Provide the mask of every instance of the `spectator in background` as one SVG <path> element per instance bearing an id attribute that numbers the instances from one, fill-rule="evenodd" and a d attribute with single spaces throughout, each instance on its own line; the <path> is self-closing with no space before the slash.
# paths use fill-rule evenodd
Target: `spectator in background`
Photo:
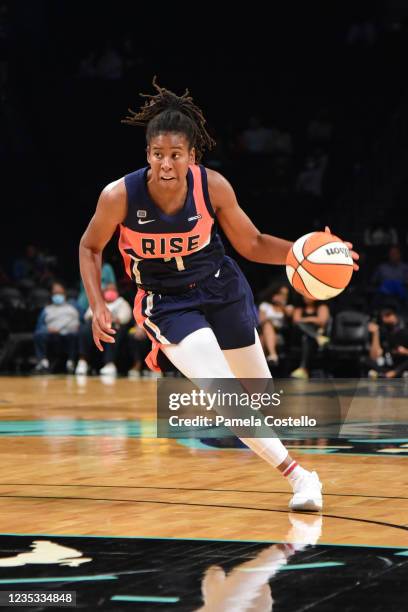
<path id="1" fill-rule="evenodd" d="M 362 17 L 357 19 L 350 25 L 346 35 L 346 44 L 350 46 L 352 45 L 365 46 L 369 47 L 375 44 L 378 38 L 376 26 L 373 21 L 366 17 Z"/>
<path id="2" fill-rule="evenodd" d="M 28 244 L 25 249 L 25 254 L 15 260 L 12 265 L 12 274 L 13 280 L 17 283 L 29 280 L 38 285 L 43 285 L 49 281 L 52 275 L 52 273 L 47 264 L 52 258 L 47 258 L 39 251 L 38 247 L 32 244 Z"/>
<path id="3" fill-rule="evenodd" d="M 101 286 L 103 290 L 109 285 L 117 285 L 114 271 L 112 265 L 105 260 L 102 265 L 101 274 Z M 88 308 L 89 304 L 87 296 L 81 278 L 80 285 L 79 294 L 77 300 L 77 307 L 82 317 Z"/>
<path id="4" fill-rule="evenodd" d="M 248 127 L 239 135 L 238 147 L 241 152 L 253 155 L 269 153 L 273 151 L 275 144 L 275 131 L 264 126 L 261 119 L 257 116 L 251 116 L 248 123 Z"/>
<path id="5" fill-rule="evenodd" d="M 376 378 L 381 375 L 387 378 L 391 378 L 400 377 L 404 372 L 408 371 L 408 332 L 402 320 L 397 313 L 395 308 L 391 306 L 387 306 L 382 309 L 380 313 L 380 325 L 373 321 L 368 324 L 368 329 L 371 334 L 371 338 L 369 354 L 370 361 L 369 362 L 370 369 L 368 373 L 370 378 Z"/>
<path id="6" fill-rule="evenodd" d="M 264 298 L 259 307 L 259 320 L 261 327 L 260 338 L 266 354 L 266 359 L 270 365 L 277 365 L 279 360 L 278 355 L 278 346 L 282 346 L 285 340 L 283 334 L 285 329 L 293 314 L 294 307 L 288 304 L 289 294 L 289 288 L 285 285 L 277 285 L 267 288 L 263 293 Z"/>
<path id="7" fill-rule="evenodd" d="M 388 254 L 388 262 L 381 263 L 375 270 L 372 277 L 372 283 L 377 290 L 377 300 L 383 296 L 395 296 L 403 303 L 407 303 L 408 268 L 408 264 L 402 261 L 400 247 L 396 245 L 390 247 Z"/>
<path id="8" fill-rule="evenodd" d="M 296 185 L 296 191 L 301 194 L 312 196 L 316 198 L 321 198 L 323 194 L 323 181 L 328 163 L 328 155 L 321 149 L 317 149 L 313 154 L 309 155 L 306 159 L 304 167 L 300 172 L 297 178 Z"/>
<path id="9" fill-rule="evenodd" d="M 372 223 L 369 227 L 364 230 L 364 245 L 369 247 L 392 246 L 398 246 L 398 235 L 396 230 L 391 224 L 384 220 L 379 219 Z"/>
<path id="10" fill-rule="evenodd" d="M 273 192 L 275 188 L 284 193 L 288 192 L 290 179 L 290 162 L 292 151 L 292 138 L 290 132 L 285 129 L 281 129 L 275 124 L 271 127 L 266 127 L 258 116 L 250 116 L 247 128 L 239 134 L 237 142 L 237 152 L 251 159 L 245 166 L 245 173 L 246 179 L 251 187 L 251 195 L 258 195 L 260 186 L 265 185 L 265 176 L 269 177 L 268 190 Z"/>
<path id="11" fill-rule="evenodd" d="M 142 54 L 144 50 L 140 45 L 136 44 L 137 40 L 137 34 L 129 32 L 124 34 L 119 47 L 123 65 L 123 69 L 125 77 L 140 79 L 145 67 L 146 60 Z"/>
<path id="12" fill-rule="evenodd" d="M 130 352 L 132 357 L 132 366 L 128 373 L 128 377 L 134 379 L 141 377 L 143 369 L 143 363 L 150 350 L 151 342 L 143 328 L 135 326 L 129 329 L 128 339 Z"/>
<path id="13" fill-rule="evenodd" d="M 128 302 L 118 294 L 116 284 L 112 283 L 108 283 L 103 292 L 106 305 L 109 310 L 112 314 L 112 326 L 116 331 L 115 340 L 115 344 L 104 343 L 104 350 L 102 354 L 103 364 L 104 364 L 99 373 L 103 375 L 116 376 L 117 372 L 117 368 L 115 363 L 117 347 L 126 330 L 126 326 L 132 318 L 132 311 Z M 85 321 L 81 327 L 79 335 L 79 358 L 75 373 L 78 375 L 87 375 L 91 352 L 94 348 L 93 343 L 92 318 L 93 314 L 89 307 L 84 316 Z"/>
<path id="14" fill-rule="evenodd" d="M 119 51 L 110 39 L 108 40 L 99 58 L 96 63 L 96 76 L 104 80 L 115 81 L 122 79 L 124 68 L 124 61 Z"/>
<path id="15" fill-rule="evenodd" d="M 79 315 L 77 309 L 72 305 L 66 302 L 66 294 L 65 287 L 60 283 L 55 282 L 52 286 L 51 295 L 52 303 L 44 308 L 41 312 L 38 319 L 34 335 L 34 343 L 36 355 L 38 362 L 34 371 L 36 373 L 48 373 L 50 370 L 50 353 L 52 349 L 56 356 L 60 357 L 64 354 L 67 356 L 66 369 L 68 373 L 72 373 L 74 370 L 77 346 L 77 335 L 79 327 Z"/>
<path id="16" fill-rule="evenodd" d="M 303 301 L 303 305 L 295 308 L 293 315 L 293 323 L 301 334 L 301 359 L 300 366 L 291 373 L 291 377 L 295 378 L 304 379 L 309 378 L 309 374 L 311 361 L 318 347 L 324 346 L 330 339 L 325 335 L 330 317 L 330 312 L 328 307 L 325 303 L 302 296 Z"/>

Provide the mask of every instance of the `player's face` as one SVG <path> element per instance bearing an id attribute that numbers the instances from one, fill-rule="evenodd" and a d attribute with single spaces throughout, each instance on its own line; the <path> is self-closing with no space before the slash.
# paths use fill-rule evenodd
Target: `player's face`
<path id="1" fill-rule="evenodd" d="M 194 148 L 190 149 L 189 144 L 185 136 L 179 133 L 162 133 L 152 138 L 147 148 L 147 160 L 151 168 L 151 179 L 162 188 L 168 190 L 175 190 L 180 189 L 180 186 L 185 184 L 189 164 L 195 163 L 195 153 Z"/>

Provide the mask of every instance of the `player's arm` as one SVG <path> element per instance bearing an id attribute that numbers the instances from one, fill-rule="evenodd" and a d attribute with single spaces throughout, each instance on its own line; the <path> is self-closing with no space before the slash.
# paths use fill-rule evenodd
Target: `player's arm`
<path id="1" fill-rule="evenodd" d="M 378 324 L 372 321 L 368 323 L 368 330 L 371 334 L 371 338 L 369 350 L 369 355 L 370 359 L 375 360 L 382 356 L 384 352 L 381 345 L 380 334 L 380 329 Z"/>
<path id="2" fill-rule="evenodd" d="M 209 195 L 219 223 L 230 242 L 240 255 L 254 262 L 272 264 L 285 264 L 288 251 L 293 243 L 289 241 L 260 232 L 239 205 L 234 191 L 227 179 L 217 172 L 206 168 L 207 172 Z M 351 251 L 351 255 L 354 261 L 359 259 L 359 255 L 352 250 L 352 243 L 344 242 Z M 358 265 L 354 262 L 353 269 L 358 270 Z M 330 229 L 326 227 L 326 231 L 330 233 Z"/>
<path id="3" fill-rule="evenodd" d="M 215 171 L 207 169 L 209 195 L 220 225 L 231 244 L 239 254 L 251 261 L 270 264 L 285 264 L 287 254 L 291 246 L 291 242 L 260 232 L 239 205 L 233 189 L 229 182 L 222 175 Z"/>
<path id="4" fill-rule="evenodd" d="M 93 314 L 93 332 L 94 340 L 99 350 L 104 350 L 100 341 L 115 342 L 111 335 L 115 333 L 111 326 L 112 320 L 110 311 L 106 307 L 101 288 L 102 251 L 114 233 L 117 227 L 124 219 L 126 215 L 127 206 L 126 189 L 122 179 L 107 186 L 102 192 L 98 201 L 95 213 L 91 220 L 80 241 L 79 254 L 81 275 Z"/>

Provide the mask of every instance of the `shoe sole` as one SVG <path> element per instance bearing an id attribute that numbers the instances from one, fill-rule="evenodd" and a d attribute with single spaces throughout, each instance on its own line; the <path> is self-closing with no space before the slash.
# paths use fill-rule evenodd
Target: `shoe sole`
<path id="1" fill-rule="evenodd" d="M 306 502 L 295 504 L 289 504 L 289 509 L 295 512 L 299 511 L 316 512 L 321 511 L 323 506 L 322 502 L 319 503 L 312 499 L 309 499 L 305 501 Z"/>

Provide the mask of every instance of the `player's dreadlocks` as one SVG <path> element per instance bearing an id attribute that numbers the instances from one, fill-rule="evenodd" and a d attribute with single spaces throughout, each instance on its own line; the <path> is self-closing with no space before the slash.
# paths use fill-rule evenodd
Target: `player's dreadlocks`
<path id="1" fill-rule="evenodd" d="M 128 109 L 131 114 L 120 122 L 130 125 L 146 127 L 146 139 L 148 144 L 153 136 L 156 136 L 161 133 L 183 133 L 186 137 L 190 148 L 195 147 L 196 153 L 196 161 L 200 162 L 205 149 L 211 150 L 216 144 L 205 128 L 206 121 L 202 111 L 194 102 L 187 88 L 183 96 L 178 96 L 173 92 L 157 85 L 156 75 L 153 79 L 153 85 L 158 93 L 156 95 L 138 94 L 147 100 L 138 112 Z"/>

